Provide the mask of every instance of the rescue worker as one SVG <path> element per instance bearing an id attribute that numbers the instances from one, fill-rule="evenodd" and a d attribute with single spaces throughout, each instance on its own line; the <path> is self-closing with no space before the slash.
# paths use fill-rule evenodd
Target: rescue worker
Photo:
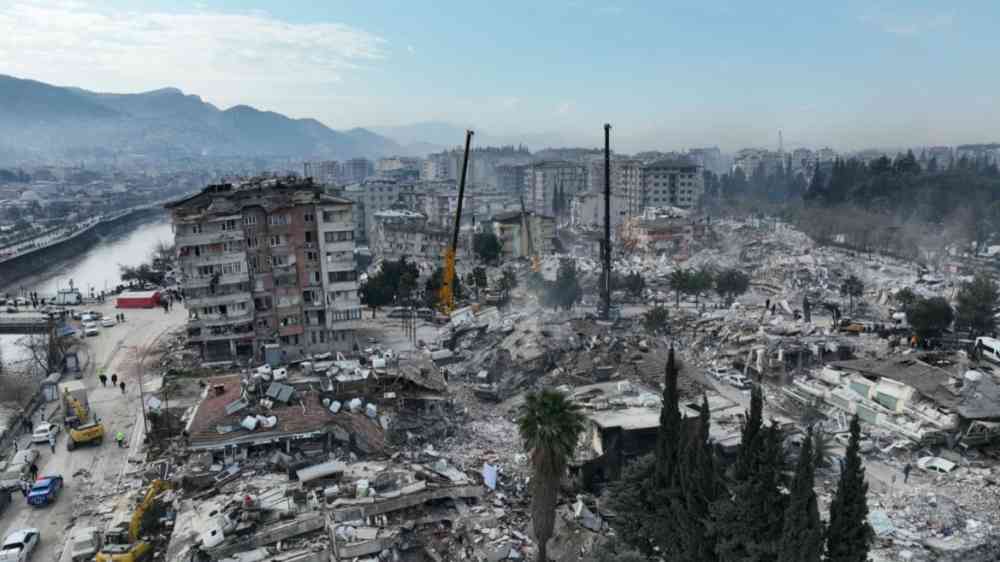
<path id="1" fill-rule="evenodd" d="M 125 394 L 125 382 L 123 381 L 119 383 L 119 386 L 123 395 Z"/>
<path id="2" fill-rule="evenodd" d="M 125 434 L 122 431 L 118 431 L 115 436 L 115 439 L 118 446 L 120 448 L 124 447 Z"/>
<path id="3" fill-rule="evenodd" d="M 117 385 L 117 382 L 118 378 L 116 373 L 113 373 L 111 377 L 111 383 L 113 386 Z"/>
<path id="4" fill-rule="evenodd" d="M 107 381 L 107 377 L 106 375 L 102 373 L 99 377 L 99 379 L 102 385 L 102 387 L 106 387 Z"/>

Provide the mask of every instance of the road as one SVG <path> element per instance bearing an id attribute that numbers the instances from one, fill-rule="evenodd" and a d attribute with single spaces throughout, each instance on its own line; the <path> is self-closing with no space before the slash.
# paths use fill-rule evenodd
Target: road
<path id="1" fill-rule="evenodd" d="M 160 335 L 183 325 L 187 315 L 183 306 L 175 306 L 168 315 L 161 309 L 125 311 L 126 322 L 110 328 L 101 328 L 100 335 L 87 338 L 91 360 L 83 380 L 90 390 L 89 399 L 93 410 L 106 426 L 106 436 L 103 445 L 67 451 L 65 431 L 60 434 L 53 454 L 47 444 L 34 446 L 42 453 L 37 463 L 41 475 L 60 474 L 65 478 L 65 487 L 55 504 L 40 508 L 29 508 L 19 493 L 15 493 L 12 504 L 0 517 L 3 536 L 16 529 L 33 527 L 41 531 L 41 543 L 33 558 L 33 562 L 59 562 L 69 559 L 68 549 L 64 545 L 74 525 L 103 527 L 104 519 L 119 497 L 119 483 L 128 465 L 128 453 L 139 451 L 143 439 L 137 367 L 143 349 L 154 344 Z M 95 374 L 95 366 L 104 366 L 108 375 L 115 373 L 127 383 L 125 395 L 118 388 L 102 387 Z M 85 307 L 113 317 L 118 312 L 110 301 L 102 305 Z M 117 448 L 113 436 L 118 430 L 126 433 L 128 448 Z M 44 410 L 51 420 L 60 417 L 58 402 L 51 402 Z M 156 362 L 154 357 L 146 359 L 146 372 Z M 19 447 L 29 446 L 26 435 L 19 440 Z"/>

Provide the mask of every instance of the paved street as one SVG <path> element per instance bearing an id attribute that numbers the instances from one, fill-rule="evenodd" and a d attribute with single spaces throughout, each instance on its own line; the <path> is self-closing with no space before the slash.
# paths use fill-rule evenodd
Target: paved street
<path id="1" fill-rule="evenodd" d="M 66 433 L 60 434 L 54 455 L 48 445 L 34 445 L 41 453 L 38 463 L 41 475 L 62 474 L 66 486 L 55 504 L 41 508 L 29 508 L 19 493 L 15 493 L 13 503 L 0 517 L 0 525 L 4 535 L 18 528 L 34 527 L 40 529 L 42 537 L 40 548 L 32 559 L 36 562 L 57 562 L 68 559 L 68 550 L 63 557 L 64 543 L 73 525 L 95 525 L 103 529 L 103 521 L 94 513 L 77 518 L 75 514 L 94 509 L 96 502 L 106 503 L 113 499 L 120 476 L 126 470 L 128 452 L 137 450 L 142 440 L 142 425 L 137 374 L 137 366 L 143 350 L 164 333 L 182 325 L 187 314 L 182 306 L 175 306 L 168 315 L 162 309 L 144 310 L 126 310 L 126 323 L 110 328 L 102 328 L 99 336 L 86 338 L 91 359 L 84 380 L 90 390 L 89 400 L 94 411 L 106 426 L 106 436 L 101 446 L 80 448 L 70 453 L 66 448 Z M 95 374 L 95 366 L 104 366 L 108 375 L 115 373 L 127 383 L 125 396 L 118 388 L 102 387 Z M 119 430 L 125 432 L 130 448 L 117 448 L 113 436 Z M 113 316 L 117 312 L 110 301 L 102 306 L 85 307 Z M 47 404 L 46 413 L 50 415 L 59 409 L 59 401 Z M 18 441 L 21 447 L 27 446 L 29 439 L 26 435 Z M 151 357 L 146 360 L 147 370 L 157 362 Z"/>

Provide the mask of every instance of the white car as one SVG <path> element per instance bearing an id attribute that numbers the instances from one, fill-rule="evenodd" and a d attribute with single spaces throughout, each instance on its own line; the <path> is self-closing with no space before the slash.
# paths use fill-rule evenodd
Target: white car
<path id="1" fill-rule="evenodd" d="M 48 443 L 50 436 L 54 437 L 59 433 L 61 428 L 59 425 L 43 422 L 36 426 L 32 435 L 32 443 Z"/>
<path id="2" fill-rule="evenodd" d="M 724 375 L 722 380 L 728 384 L 739 389 L 744 390 L 750 389 L 751 385 L 749 380 L 742 374 L 735 373 Z"/>
<path id="3" fill-rule="evenodd" d="M 955 469 L 957 465 L 949 460 L 939 457 L 923 457 L 918 460 L 917 465 L 920 469 L 930 472 L 936 472 L 942 474 L 948 473 Z"/>
<path id="4" fill-rule="evenodd" d="M 101 326 L 108 328 L 116 326 L 117 323 L 115 319 L 111 317 L 106 317 L 101 320 Z"/>
<path id="5" fill-rule="evenodd" d="M 25 562 L 29 560 L 40 540 L 40 533 L 38 529 L 32 528 L 16 530 L 8 534 L 0 548 L 0 561 L 5 562 Z"/>
<path id="6" fill-rule="evenodd" d="M 85 322 L 83 325 L 83 331 L 85 336 L 99 336 L 99 328 L 97 322 Z"/>

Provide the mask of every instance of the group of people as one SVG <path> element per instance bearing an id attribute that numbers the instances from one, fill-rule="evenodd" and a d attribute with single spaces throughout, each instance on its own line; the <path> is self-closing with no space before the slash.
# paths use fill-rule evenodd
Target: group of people
<path id="1" fill-rule="evenodd" d="M 22 479 L 20 482 L 20 488 L 22 493 L 26 498 L 29 494 L 30 490 L 32 486 L 31 482 L 33 482 L 37 480 L 39 470 L 37 466 L 33 461 L 28 470 L 28 476 L 30 476 L 30 481 L 26 479 Z"/>
<path id="2" fill-rule="evenodd" d="M 115 317 L 116 321 L 116 322 L 121 323 L 125 322 L 125 317 L 124 313 L 116 313 Z"/>
<path id="3" fill-rule="evenodd" d="M 118 386 L 120 389 L 122 394 L 124 395 L 126 386 L 124 380 L 119 381 L 116 373 L 111 375 L 110 380 L 112 387 Z M 98 378 L 102 385 L 102 387 L 106 387 L 108 382 L 108 377 L 102 372 L 98 377 Z"/>

